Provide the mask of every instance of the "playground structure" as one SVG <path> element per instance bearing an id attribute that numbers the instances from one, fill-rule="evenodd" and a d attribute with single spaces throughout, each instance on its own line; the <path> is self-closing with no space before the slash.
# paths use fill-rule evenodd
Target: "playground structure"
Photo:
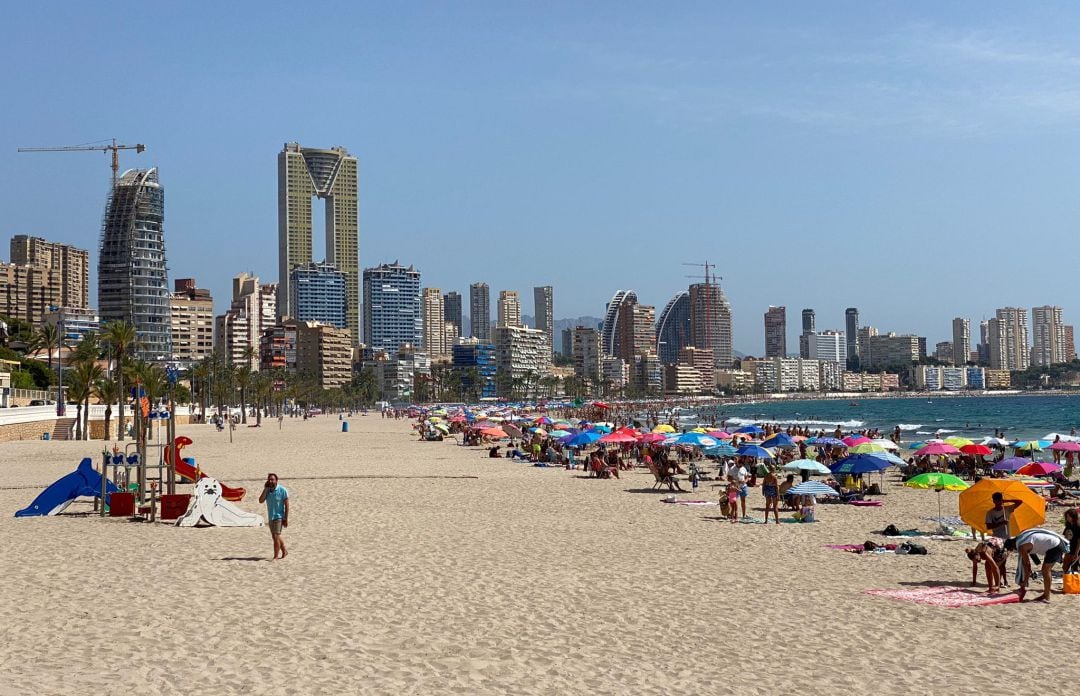
<path id="1" fill-rule="evenodd" d="M 149 446 L 158 450 L 158 457 L 147 461 L 145 455 L 147 444 L 140 442 L 129 443 L 122 451 L 115 444 L 112 451 L 103 451 L 100 469 L 95 467 L 91 458 L 84 458 L 76 470 L 50 485 L 27 507 L 17 512 L 16 517 L 49 516 L 61 513 L 78 497 L 94 497 L 94 510 L 101 516 L 137 518 L 146 514 L 151 522 L 156 521 L 159 508 L 163 520 L 174 519 L 187 520 L 182 526 L 262 526 L 261 516 L 243 511 L 230 502 L 241 500 L 246 493 L 246 489 L 228 487 L 199 470 L 193 458 L 180 459 L 181 449 L 193 443 L 190 438 L 178 435 L 163 445 L 160 440 L 160 419 L 158 443 Z M 177 476 L 183 482 L 196 483 L 193 494 L 175 494 Z"/>
<path id="2" fill-rule="evenodd" d="M 183 482 L 196 483 L 207 475 L 199 469 L 194 458 L 182 458 L 181 453 L 184 447 L 191 445 L 193 441 L 185 436 L 176 436 L 164 451 L 164 460 L 166 465 L 176 473 Z M 241 487 L 234 488 L 218 482 L 221 490 L 221 495 L 226 501 L 237 502 L 242 500 L 247 490 Z"/>

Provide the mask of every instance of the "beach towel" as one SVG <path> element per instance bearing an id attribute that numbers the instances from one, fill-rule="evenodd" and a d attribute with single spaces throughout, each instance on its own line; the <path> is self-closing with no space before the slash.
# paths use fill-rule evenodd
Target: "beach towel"
<path id="1" fill-rule="evenodd" d="M 850 505 L 862 507 L 878 507 L 883 505 L 883 502 L 878 500 L 852 500 L 847 502 Z"/>
<path id="2" fill-rule="evenodd" d="M 936 606 L 947 607 L 989 606 L 1003 604 L 1018 603 L 1021 599 L 1014 593 L 991 595 L 975 590 L 953 586 L 939 586 L 935 587 L 920 587 L 889 589 L 875 589 L 865 590 L 864 594 Z"/>
<path id="3" fill-rule="evenodd" d="M 695 500 L 681 500 L 661 499 L 659 502 L 671 504 L 693 506 L 715 506 L 719 504 L 717 501 Z"/>
<path id="4" fill-rule="evenodd" d="M 894 548 L 889 548 L 885 546 L 880 546 L 871 550 L 867 550 L 864 544 L 824 544 L 825 548 L 860 554 L 864 554 L 869 555 L 885 553 L 896 553 L 895 545 L 888 545 Z"/>

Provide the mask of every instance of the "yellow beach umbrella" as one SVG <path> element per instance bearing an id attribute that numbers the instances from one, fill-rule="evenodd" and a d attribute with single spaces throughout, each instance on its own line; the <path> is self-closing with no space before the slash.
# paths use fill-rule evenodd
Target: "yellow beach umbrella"
<path id="1" fill-rule="evenodd" d="M 673 433 L 677 430 L 672 426 L 668 424 L 661 424 L 652 429 L 652 433 Z"/>

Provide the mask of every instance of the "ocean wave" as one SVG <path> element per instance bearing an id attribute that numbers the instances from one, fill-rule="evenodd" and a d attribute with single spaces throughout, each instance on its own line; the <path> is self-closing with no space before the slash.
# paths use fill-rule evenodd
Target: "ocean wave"
<path id="1" fill-rule="evenodd" d="M 730 425 L 749 425 L 765 423 L 786 425 L 809 426 L 819 426 L 831 429 L 837 426 L 846 429 L 855 429 L 864 427 L 866 422 L 858 420 L 837 421 L 831 420 L 812 420 L 792 418 L 782 418 L 766 417 L 758 418 L 730 417 L 725 420 Z"/>
<path id="2" fill-rule="evenodd" d="M 934 434 L 942 434 L 953 433 L 957 432 L 957 430 L 945 429 L 937 429 Z"/>
<path id="3" fill-rule="evenodd" d="M 908 424 L 900 423 L 897 427 L 902 431 L 913 431 L 917 430 L 923 426 L 923 424 Z"/>
<path id="4" fill-rule="evenodd" d="M 921 431 L 916 431 L 915 435 L 916 434 L 921 435 L 931 435 L 935 433 L 931 431 L 923 431 L 919 430 Z"/>

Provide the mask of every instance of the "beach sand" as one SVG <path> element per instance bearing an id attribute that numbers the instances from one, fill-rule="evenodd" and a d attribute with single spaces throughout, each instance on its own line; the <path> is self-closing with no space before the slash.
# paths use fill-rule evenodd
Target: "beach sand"
<path id="1" fill-rule="evenodd" d="M 178 428 L 195 442 L 184 452 L 225 483 L 249 488 L 241 507 L 265 514 L 256 497 L 267 472 L 276 471 L 293 496 L 288 559 L 273 562 L 267 529 L 187 529 L 70 514 L 49 518 L 13 519 L 43 487 L 101 450 L 102 442 L 21 442 L 0 444 L 0 693 L 413 694 L 757 694 L 796 693 L 959 694 L 1065 685 L 1080 675 L 1070 649 L 1080 614 L 1080 597 L 1054 595 L 1052 603 L 945 609 L 864 595 L 863 590 L 970 581 L 963 541 L 925 541 L 930 556 L 863 556 L 822 548 L 828 543 L 861 543 L 886 525 L 931 528 L 921 517 L 937 514 L 936 493 L 889 487 L 883 508 L 819 505 L 819 524 L 748 525 L 718 521 L 718 508 L 663 505 L 644 469 L 617 480 L 589 480 L 580 473 L 489 459 L 484 450 L 415 440 L 406 421 L 384 420 L 375 415 L 353 417 L 345 434 L 335 416 L 236 430 L 234 443 L 208 425 Z M 944 493 L 945 514 L 956 514 L 956 493 Z M 708 484 L 683 498 L 716 498 Z M 761 508 L 760 488 L 750 493 L 752 507 Z M 76 503 L 68 512 L 88 513 L 90 503 Z"/>

